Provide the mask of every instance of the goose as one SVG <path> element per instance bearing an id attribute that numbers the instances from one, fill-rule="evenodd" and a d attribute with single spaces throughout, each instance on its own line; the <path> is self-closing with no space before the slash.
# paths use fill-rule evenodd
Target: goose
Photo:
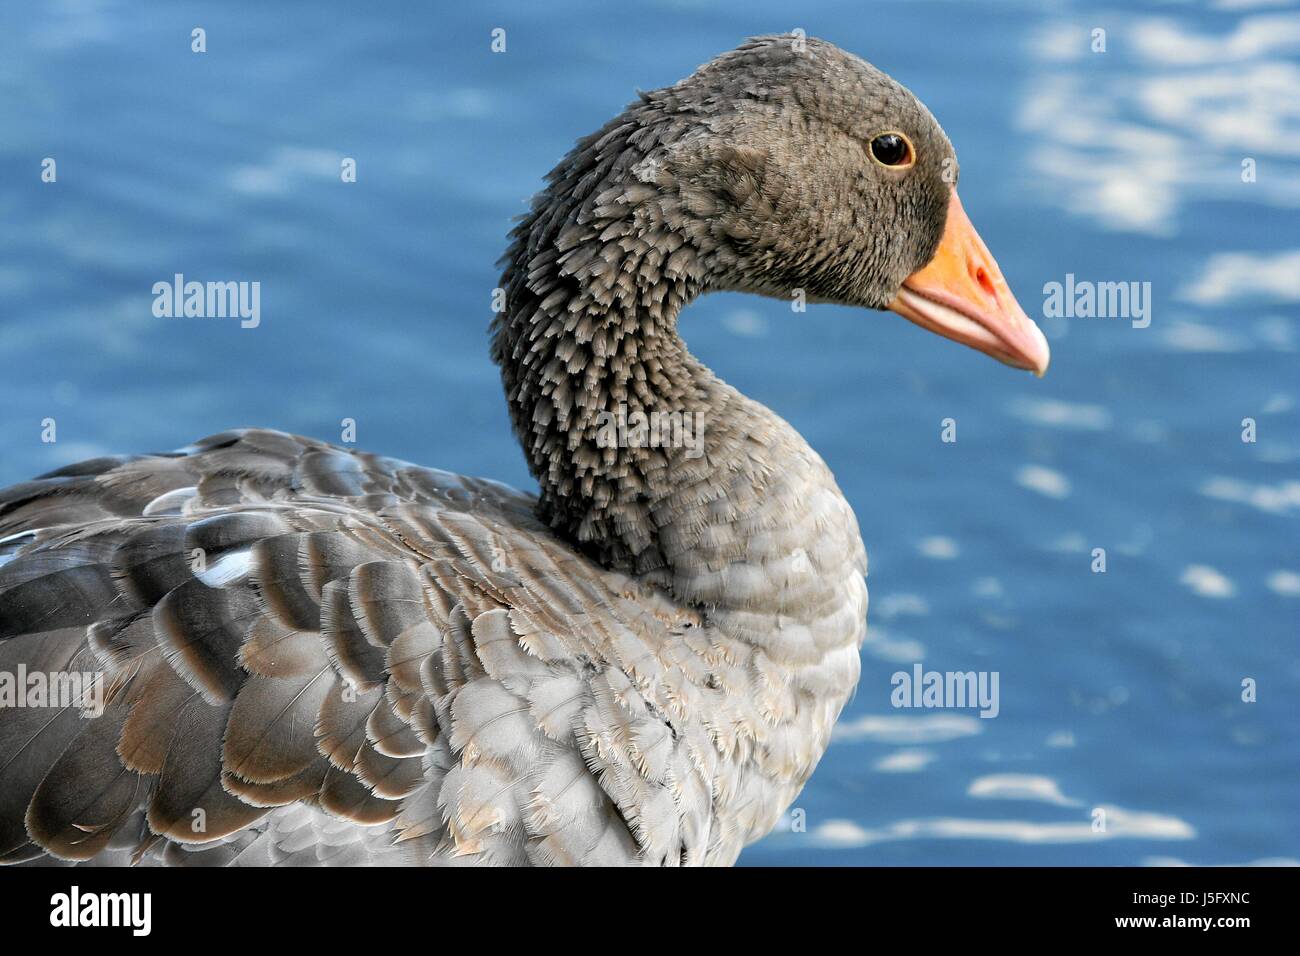
<path id="1" fill-rule="evenodd" d="M 858 680 L 867 609 L 866 555 L 854 514 L 825 463 L 785 420 L 726 384 L 690 353 L 676 329 L 679 310 L 703 293 L 721 289 L 894 311 L 925 328 L 1041 377 L 1050 361 L 1047 340 L 1021 309 L 958 199 L 955 151 L 936 120 L 907 89 L 860 58 L 814 38 L 752 38 L 674 85 L 645 94 L 564 156 L 511 234 L 490 341 L 514 429 L 539 488 L 536 494 L 278 431 L 240 428 L 169 453 L 95 458 L 0 491 L 0 861 L 165 865 L 726 865 L 777 825 L 811 775 Z"/>

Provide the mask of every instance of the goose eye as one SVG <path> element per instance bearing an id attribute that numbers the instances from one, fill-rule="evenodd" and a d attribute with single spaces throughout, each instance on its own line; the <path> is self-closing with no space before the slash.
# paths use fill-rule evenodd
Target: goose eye
<path id="1" fill-rule="evenodd" d="M 875 137 L 870 144 L 870 150 L 874 159 L 883 165 L 896 167 L 910 165 L 913 160 L 911 145 L 905 137 L 897 133 L 884 133 Z"/>

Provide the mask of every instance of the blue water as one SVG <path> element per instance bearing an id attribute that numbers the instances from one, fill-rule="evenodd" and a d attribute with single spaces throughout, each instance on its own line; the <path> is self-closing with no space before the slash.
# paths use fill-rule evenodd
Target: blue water
<path id="1" fill-rule="evenodd" d="M 0 30 L 0 485 L 99 453 L 168 449 L 231 426 L 259 424 L 338 441 L 341 419 L 356 419 L 358 444 L 395 457 L 532 486 L 509 430 L 485 333 L 504 233 L 555 159 L 642 89 L 668 84 L 747 35 L 803 28 L 868 58 L 912 88 L 944 124 L 962 159 L 962 200 L 1031 316 L 1042 315 L 1044 283 L 1077 279 L 1151 283 L 1151 320 L 1042 319 L 1055 359 L 1042 382 L 922 332 L 894 315 L 730 296 L 706 297 L 682 321 L 690 345 L 729 381 L 789 419 L 825 457 L 857 512 L 871 559 L 871 629 L 860 687 L 825 758 L 783 828 L 741 858 L 756 864 L 1233 864 L 1300 857 L 1300 387 L 1296 351 L 1300 336 L 1300 11 L 1280 3 L 877 2 L 728 4 L 669 2 L 622 5 L 393 3 L 6 3 Z M 154 318 L 151 286 L 174 275 L 261 281 L 262 325 Z M 889 676 L 919 660 L 927 669 L 999 672 L 1000 712 L 894 710 Z M 357 159 L 358 182 L 340 183 L 341 158 Z M 190 52 L 193 27 L 206 28 L 208 53 Z M 57 183 L 40 182 L 42 158 L 57 160 Z M 940 442 L 942 419 L 957 420 L 957 443 Z M 506 29 L 506 53 L 489 52 L 494 27 Z M 1107 572 L 1092 573 L 1093 548 L 1106 549 Z M 1256 420 L 1257 441 L 1242 442 L 1242 419 Z M 45 418 L 57 422 L 57 442 L 40 441 Z M 1106 29 L 1106 52 L 1090 50 L 1095 27 Z M 1257 701 L 1241 700 L 1245 678 L 1257 682 Z"/>

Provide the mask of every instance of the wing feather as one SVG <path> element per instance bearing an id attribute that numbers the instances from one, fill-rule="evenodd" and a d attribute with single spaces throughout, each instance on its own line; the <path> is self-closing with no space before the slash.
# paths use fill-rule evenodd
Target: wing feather
<path id="1" fill-rule="evenodd" d="M 232 431 L 167 455 L 96 459 L 0 492 L 0 632 L 0 669 L 100 672 L 106 683 L 106 711 L 88 721 L 75 706 L 0 709 L 0 863 L 51 856 L 70 861 L 121 859 L 169 865 L 337 864 L 399 859 L 404 862 L 573 863 L 702 860 L 712 833 L 709 742 L 682 737 L 641 696 L 656 674 L 655 641 L 667 637 L 660 618 L 622 596 L 629 584 L 587 562 L 536 522 L 530 497 L 498 485 L 267 431 Z"/>

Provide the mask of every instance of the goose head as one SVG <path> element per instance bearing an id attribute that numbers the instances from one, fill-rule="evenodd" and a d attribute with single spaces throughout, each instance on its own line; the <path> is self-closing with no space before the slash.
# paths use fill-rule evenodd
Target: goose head
<path id="1" fill-rule="evenodd" d="M 966 215 L 957 194 L 958 165 L 952 144 L 928 109 L 900 83 L 859 58 L 814 38 L 758 37 L 708 63 L 676 85 L 644 96 L 676 121 L 662 163 L 637 174 L 671 190 L 674 201 L 665 218 L 694 238 L 710 287 L 892 311 L 933 332 L 985 353 L 1004 363 L 1042 375 L 1051 359 L 1046 338 L 1017 302 L 998 265 Z"/>
<path id="2" fill-rule="evenodd" d="M 793 301 L 821 301 L 897 312 L 919 325 L 1040 376 L 1050 362 L 1047 341 L 1020 306 L 957 199 L 957 163 L 952 145 L 928 110 L 905 88 L 858 57 L 811 37 L 773 36 L 751 39 L 671 86 L 646 93 L 563 157 L 514 229 L 503 263 L 503 306 L 493 320 L 492 356 L 500 368 L 513 425 L 540 487 L 538 513 L 553 527 L 592 550 L 606 566 L 644 570 L 689 563 L 683 541 L 699 539 L 703 499 L 720 493 L 720 476 L 767 489 L 772 466 L 746 438 L 758 432 L 779 457 L 805 446 L 789 426 L 727 390 L 676 334 L 677 315 L 694 297 L 715 290 L 746 291 Z M 627 411 L 707 418 L 706 453 L 608 439 L 601 422 Z"/>

